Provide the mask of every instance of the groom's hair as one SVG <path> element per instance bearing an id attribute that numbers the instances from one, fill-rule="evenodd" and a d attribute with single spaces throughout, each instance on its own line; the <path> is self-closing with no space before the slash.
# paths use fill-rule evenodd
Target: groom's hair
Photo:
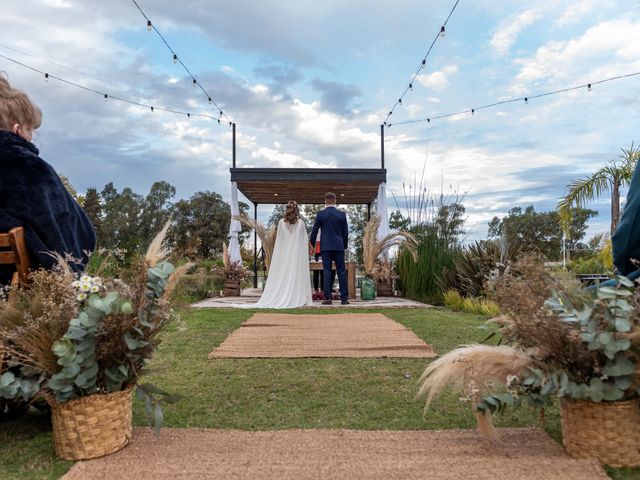
<path id="1" fill-rule="evenodd" d="M 335 204 L 336 202 L 336 194 L 331 192 L 329 192 L 325 194 L 325 203 L 331 204 Z"/>

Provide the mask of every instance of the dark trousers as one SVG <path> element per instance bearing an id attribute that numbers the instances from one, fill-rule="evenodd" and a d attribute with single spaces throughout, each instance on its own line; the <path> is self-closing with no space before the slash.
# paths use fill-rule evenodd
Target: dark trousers
<path id="1" fill-rule="evenodd" d="M 324 290 L 324 274 L 323 270 L 313 270 L 313 286 L 316 291 L 321 289 Z M 335 281 L 336 272 L 332 268 L 331 273 L 331 290 Z M 316 263 L 321 257 L 321 254 L 317 253 L 315 255 L 315 259 Z"/>
<path id="2" fill-rule="evenodd" d="M 338 277 L 341 300 L 348 300 L 348 294 L 346 273 L 344 257 L 344 251 L 327 250 L 321 252 L 323 264 L 324 284 L 324 297 L 326 300 L 331 299 L 332 275 L 332 262 L 335 262 L 336 268 L 336 272 Z"/>

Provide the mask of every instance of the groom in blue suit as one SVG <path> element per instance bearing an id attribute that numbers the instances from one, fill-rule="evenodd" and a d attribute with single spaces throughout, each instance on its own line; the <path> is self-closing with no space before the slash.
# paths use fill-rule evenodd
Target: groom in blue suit
<path id="1" fill-rule="evenodd" d="M 345 212 L 336 209 L 336 195 L 332 193 L 325 193 L 325 209 L 318 212 L 310 236 L 310 244 L 315 246 L 318 233 L 321 229 L 321 238 L 320 247 L 323 264 L 324 280 L 324 296 L 323 305 L 332 305 L 331 297 L 332 263 L 335 262 L 339 285 L 342 305 L 349 305 L 345 262 L 345 251 L 348 247 L 348 225 Z"/>

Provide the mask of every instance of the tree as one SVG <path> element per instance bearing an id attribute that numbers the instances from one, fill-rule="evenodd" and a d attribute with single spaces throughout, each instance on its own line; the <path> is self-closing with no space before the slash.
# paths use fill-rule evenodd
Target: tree
<path id="1" fill-rule="evenodd" d="M 110 181 L 101 192 L 103 217 L 100 230 L 98 234 L 104 247 L 113 249 L 117 248 L 126 250 L 130 254 L 139 251 L 141 242 L 140 227 L 140 218 L 143 207 L 143 197 L 133 191 L 128 186 L 119 193 Z"/>
<path id="2" fill-rule="evenodd" d="M 143 202 L 140 218 L 140 236 L 146 244 L 151 241 L 169 219 L 174 209 L 171 199 L 175 196 L 176 190 L 172 185 L 165 181 L 157 181 L 152 185 L 148 194 Z"/>
<path id="3" fill-rule="evenodd" d="M 356 262 L 361 266 L 363 262 L 363 240 L 365 228 L 368 222 L 368 210 L 366 205 L 357 204 L 359 205 L 349 205 L 347 208 L 347 213 L 350 233 L 349 242 L 350 251 L 354 254 Z"/>
<path id="4" fill-rule="evenodd" d="M 411 221 L 408 217 L 404 217 L 400 211 L 401 210 L 397 210 L 391 213 L 389 220 L 389 226 L 391 230 L 408 231 L 411 225 Z"/>
<path id="5" fill-rule="evenodd" d="M 563 230 L 560 224 L 559 214 L 555 211 L 547 212 L 536 212 L 531 204 L 525 208 L 515 207 L 510 210 L 507 216 L 502 218 L 494 217 L 489 224 L 488 236 L 492 238 L 505 236 L 509 243 L 520 244 L 526 250 L 536 250 L 543 254 L 550 259 L 560 258 L 562 251 Z M 588 219 L 596 215 L 597 211 L 585 209 L 572 209 L 571 214 L 572 219 L 567 231 L 566 241 L 565 245 L 567 249 L 575 248 L 578 242 L 583 239 L 586 231 Z"/>
<path id="6" fill-rule="evenodd" d="M 465 232 L 463 228 L 465 221 L 464 215 L 466 210 L 463 204 L 454 202 L 449 204 L 444 204 L 439 207 L 438 212 L 434 220 L 440 238 L 445 238 L 449 240 L 453 243 L 457 243 L 460 235 Z"/>
<path id="7" fill-rule="evenodd" d="M 581 208 L 588 202 L 593 200 L 607 191 L 611 191 L 611 219 L 610 234 L 614 234 L 620 218 L 620 188 L 630 183 L 634 171 L 640 157 L 640 147 L 634 147 L 633 141 L 629 149 L 622 148 L 618 160 L 614 160 L 584 179 L 572 181 L 567 187 L 567 191 L 562 199 L 558 202 L 557 209 L 563 222 L 563 227 L 567 227 L 570 221 L 571 207 Z"/>
<path id="8" fill-rule="evenodd" d="M 100 196 L 95 187 L 91 187 L 86 190 L 83 208 L 87 216 L 93 225 L 97 235 L 102 230 L 102 208 Z"/>
<path id="9" fill-rule="evenodd" d="M 170 235 L 177 249 L 184 254 L 201 258 L 210 258 L 222 253 L 223 243 L 227 241 L 231 214 L 230 206 L 224 201 L 220 195 L 214 192 L 205 191 L 196 193 L 187 200 L 181 200 L 175 204 L 175 223 Z"/>
<path id="10" fill-rule="evenodd" d="M 65 188 L 78 203 L 79 205 L 83 206 L 84 201 L 84 197 L 78 194 L 77 190 L 76 190 L 66 176 L 62 175 L 58 175 L 62 183 Z"/>

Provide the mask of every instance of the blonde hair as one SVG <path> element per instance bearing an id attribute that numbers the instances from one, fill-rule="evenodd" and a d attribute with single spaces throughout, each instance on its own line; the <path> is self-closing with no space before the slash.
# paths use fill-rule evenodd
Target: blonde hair
<path id="1" fill-rule="evenodd" d="M 40 127 L 42 119 L 42 112 L 29 98 L 26 93 L 18 89 L 13 88 L 5 77 L 0 74 L 0 130 L 11 130 L 16 123 L 31 131 Z"/>
<path id="2" fill-rule="evenodd" d="M 290 224 L 295 224 L 300 217 L 298 205 L 295 201 L 289 201 L 286 207 L 286 211 L 284 217 L 285 221 Z"/>

